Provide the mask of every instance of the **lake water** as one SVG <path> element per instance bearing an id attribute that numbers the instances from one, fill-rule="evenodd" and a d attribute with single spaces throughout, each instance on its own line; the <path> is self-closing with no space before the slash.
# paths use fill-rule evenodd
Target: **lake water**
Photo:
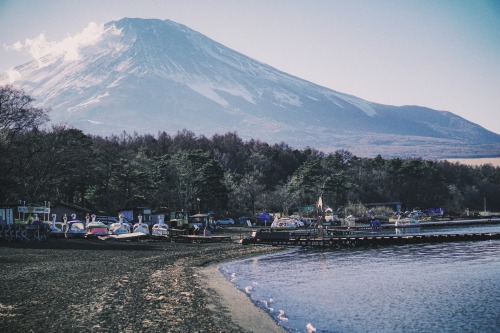
<path id="1" fill-rule="evenodd" d="M 245 292 L 260 307 L 266 311 L 283 327 L 291 332 L 481 332 L 500 332 L 500 240 L 431 244 L 419 244 L 321 251 L 302 249 L 229 263 L 222 266 L 221 271 L 239 288 Z M 405 232 L 426 233 L 441 233 L 500 232 L 500 225 L 459 228 L 410 230 Z"/>

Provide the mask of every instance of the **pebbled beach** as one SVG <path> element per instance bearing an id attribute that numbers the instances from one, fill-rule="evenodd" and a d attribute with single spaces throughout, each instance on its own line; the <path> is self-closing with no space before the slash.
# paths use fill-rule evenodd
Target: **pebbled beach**
<path id="1" fill-rule="evenodd" d="M 52 239 L 39 243 L 14 243 L 0 242 L 0 330 L 7 332 L 285 332 L 279 325 L 222 275 L 216 266 L 220 263 L 251 256 L 256 256 L 281 250 L 275 247 L 244 246 L 234 243 L 176 243 L 159 241 L 121 242 L 111 240 L 85 239 L 77 240 Z"/>

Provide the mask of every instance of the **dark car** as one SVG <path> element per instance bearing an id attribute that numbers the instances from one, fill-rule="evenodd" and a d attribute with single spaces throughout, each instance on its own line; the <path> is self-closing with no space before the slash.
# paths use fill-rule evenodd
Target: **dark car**
<path id="1" fill-rule="evenodd" d="M 113 223 L 118 223 L 120 222 L 118 217 L 110 216 L 96 216 L 96 221 L 99 221 L 109 226 L 110 225 Z M 132 223 L 128 219 L 124 217 L 122 221 L 130 226 L 132 226 Z"/>

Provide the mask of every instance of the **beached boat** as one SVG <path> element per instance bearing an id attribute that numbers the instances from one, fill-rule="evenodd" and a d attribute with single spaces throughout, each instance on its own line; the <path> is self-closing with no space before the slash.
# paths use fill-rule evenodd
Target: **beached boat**
<path id="1" fill-rule="evenodd" d="M 112 235 L 117 235 L 128 234 L 131 232 L 130 227 L 127 223 L 124 223 L 123 219 L 123 215 L 119 215 L 119 222 L 115 223 L 112 223 L 109 227 L 109 229 L 108 233 Z"/>
<path id="2" fill-rule="evenodd" d="M 417 220 L 409 217 L 401 219 L 401 216 L 399 216 L 395 223 L 395 227 L 398 228 L 408 227 L 413 228 L 418 227 L 420 226 L 420 222 Z"/>
<path id="3" fill-rule="evenodd" d="M 342 224 L 344 226 L 350 227 L 354 227 L 356 223 L 356 220 L 355 216 L 351 215 L 348 215 L 344 220 Z"/>
<path id="4" fill-rule="evenodd" d="M 89 237 L 103 236 L 108 234 L 108 226 L 104 223 L 100 221 L 96 221 L 96 215 L 92 213 L 92 221 L 87 221 L 87 231 L 86 236 Z"/>
<path id="5" fill-rule="evenodd" d="M 155 236 L 165 236 L 169 235 L 168 225 L 164 223 L 163 218 L 164 217 L 160 215 L 159 217 L 158 215 L 158 223 L 153 225 L 152 231 L 152 235 Z"/>
<path id="6" fill-rule="evenodd" d="M 149 227 L 147 224 L 143 223 L 142 222 L 142 215 L 139 215 L 138 218 L 139 222 L 133 225 L 133 232 L 136 233 L 142 233 L 149 236 L 150 234 Z"/>
<path id="7" fill-rule="evenodd" d="M 325 217 L 323 223 L 324 226 L 338 225 L 340 224 L 340 220 L 337 215 L 333 212 L 332 208 L 328 208 L 326 209 L 325 210 Z"/>
<path id="8" fill-rule="evenodd" d="M 81 238 L 85 237 L 87 230 L 86 232 L 86 227 L 85 222 L 76 219 L 76 214 L 72 214 L 72 220 L 70 220 L 67 224 L 67 228 L 65 233 L 65 237 L 68 238 Z"/>
<path id="9" fill-rule="evenodd" d="M 274 230 L 293 230 L 298 228 L 297 224 L 295 220 L 291 218 L 279 218 L 278 220 L 277 216 L 272 223 L 271 225 L 271 229 Z"/>
<path id="10" fill-rule="evenodd" d="M 63 218 L 63 222 L 57 221 L 56 220 L 57 215 L 56 214 L 52 214 L 52 220 L 50 224 L 50 235 L 53 237 L 64 237 L 67 227 L 67 218 L 66 213 Z"/>

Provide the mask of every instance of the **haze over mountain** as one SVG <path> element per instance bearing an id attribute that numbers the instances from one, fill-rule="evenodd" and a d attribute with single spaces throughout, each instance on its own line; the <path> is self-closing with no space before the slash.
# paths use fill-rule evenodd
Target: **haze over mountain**
<path id="1" fill-rule="evenodd" d="M 53 108 L 50 114 L 53 124 L 65 122 L 88 133 L 104 135 L 119 134 L 123 131 L 155 134 L 161 130 L 173 134 L 184 128 L 206 136 L 235 130 L 243 139 L 255 138 L 271 143 L 283 141 L 297 148 L 309 146 L 326 151 L 346 149 L 359 156 L 418 156 L 430 158 L 500 156 L 500 135 L 487 130 L 450 112 L 434 110 L 418 106 L 391 106 L 374 103 L 326 88 L 287 74 L 232 50 L 180 24 L 167 20 L 125 18 L 107 23 L 95 38 L 76 48 L 74 53 L 51 54 L 16 68 L 18 78 L 13 86 L 21 87 L 45 108 Z M 4 74 L 0 81 L 4 84 L 9 80 Z"/>

